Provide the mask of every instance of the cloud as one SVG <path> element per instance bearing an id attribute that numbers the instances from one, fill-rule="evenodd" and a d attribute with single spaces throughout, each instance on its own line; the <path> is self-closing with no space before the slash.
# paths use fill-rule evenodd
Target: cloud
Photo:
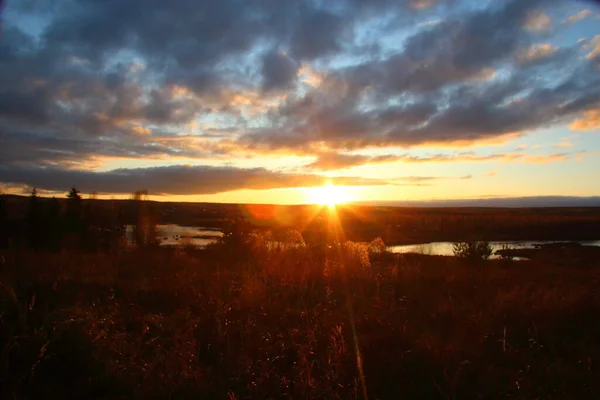
<path id="1" fill-rule="evenodd" d="M 493 177 L 497 176 L 497 171 L 494 170 L 489 172 L 484 175 L 486 177 Z"/>
<path id="2" fill-rule="evenodd" d="M 595 109 L 591 109 L 583 113 L 583 116 L 573 121 L 568 127 L 572 130 L 582 131 L 600 129 L 600 108 Z"/>
<path id="3" fill-rule="evenodd" d="M 331 152 L 322 153 L 311 162 L 303 166 L 309 170 L 326 171 L 330 171 L 341 170 L 360 166 L 399 162 L 413 164 L 438 163 L 492 162 L 491 161 L 508 163 L 509 162 L 532 163 L 536 164 L 567 160 L 579 154 L 580 153 L 570 153 L 532 154 L 522 153 L 527 148 L 523 146 L 518 152 L 508 153 L 499 153 L 483 155 L 479 155 L 471 151 L 452 154 L 436 154 L 425 156 L 415 156 L 408 153 L 402 154 L 387 154 L 375 156 L 371 156 L 360 154 L 337 153 Z M 553 147 L 565 148 L 574 146 L 568 142 L 562 142 Z"/>
<path id="4" fill-rule="evenodd" d="M 298 64 L 284 54 L 275 51 L 271 51 L 266 53 L 263 59 L 262 71 L 263 79 L 263 88 L 267 91 L 274 89 L 283 89 L 291 87 L 296 79 L 299 68 Z"/>
<path id="5" fill-rule="evenodd" d="M 138 159 L 175 159 L 180 158 L 207 159 L 217 160 L 227 158 L 235 146 L 230 147 L 225 143 L 194 136 L 176 136 L 168 137 L 154 136 L 144 133 L 136 133 L 122 138 L 76 138 L 62 137 L 44 133 L 34 134 L 22 131 L 7 134 L 0 132 L 0 142 L 4 144 L 0 148 L 0 157 L 3 166 L 56 167 L 72 168 L 93 167 L 98 165 L 105 158 Z"/>
<path id="6" fill-rule="evenodd" d="M 584 9 L 575 14 L 568 17 L 564 22 L 571 24 L 577 22 L 586 18 L 590 15 L 591 15 L 591 11 L 588 9 Z"/>
<path id="7" fill-rule="evenodd" d="M 470 173 L 469 175 L 465 175 L 460 177 L 461 180 L 467 180 L 472 179 L 473 176 Z"/>
<path id="8" fill-rule="evenodd" d="M 526 49 L 519 51 L 516 56 L 518 62 L 523 65 L 529 65 L 534 64 L 542 60 L 557 54 L 559 48 L 552 45 L 548 43 L 542 43 L 533 45 Z"/>
<path id="9" fill-rule="evenodd" d="M 554 145 L 555 148 L 569 148 L 574 147 L 574 144 L 568 141 L 563 141 Z"/>
<path id="10" fill-rule="evenodd" d="M 310 169 L 326 171 L 333 170 L 338 170 L 368 164 L 377 164 L 398 161 L 402 159 L 402 157 L 393 155 L 371 156 L 356 154 L 345 154 L 330 152 L 320 154 L 314 161 L 305 166 Z"/>
<path id="11" fill-rule="evenodd" d="M 353 177 L 325 177 L 312 174 L 294 174 L 270 171 L 263 168 L 246 169 L 230 167 L 196 166 L 176 165 L 178 166 L 131 169 L 120 169 L 104 172 L 94 172 L 78 170 L 23 168 L 0 168 L 0 182 L 23 184 L 47 190 L 59 191 L 74 185 L 84 192 L 127 194 L 139 189 L 145 189 L 154 194 L 186 195 L 193 194 L 211 194 L 242 189 L 264 190 L 268 189 L 322 186 L 327 180 L 336 185 L 353 186 L 366 186 L 394 184 L 390 181 Z M 424 179 L 399 178 L 413 183 Z"/>
<path id="12" fill-rule="evenodd" d="M 416 163 L 420 163 L 458 161 L 487 160 L 496 158 L 487 156 L 481 157 L 470 155 L 459 156 L 443 155 L 438 155 L 423 157 L 412 156 L 407 154 L 401 155 L 390 154 L 375 156 L 370 156 L 358 154 L 348 154 L 330 152 L 320 154 L 314 161 L 306 165 L 305 168 L 324 171 L 339 170 L 358 166 L 397 162 Z"/>
<path id="13" fill-rule="evenodd" d="M 546 155 L 527 155 L 523 160 L 528 163 L 535 164 L 546 164 L 556 162 L 560 162 L 568 160 L 572 155 L 568 153 L 553 153 Z"/>
<path id="14" fill-rule="evenodd" d="M 534 10 L 529 13 L 525 21 L 524 26 L 528 30 L 536 32 L 544 32 L 550 30 L 552 26 L 552 20 L 547 14 L 540 10 Z"/>
<path id="15" fill-rule="evenodd" d="M 574 129 L 591 129 L 596 124 L 593 112 L 600 106 L 599 37 L 589 38 L 575 47 L 555 49 L 556 33 L 548 16 L 552 14 L 558 0 L 509 0 L 476 8 L 452 7 L 452 2 L 371 0 L 343 0 L 336 2 L 284 2 L 276 0 L 212 0 L 52 1 L 31 0 L 12 4 L 15 17 L 5 22 L 0 48 L 0 158 L 5 175 L 36 168 L 68 174 L 99 168 L 103 159 L 154 160 L 236 161 L 240 157 L 292 154 L 315 157 L 307 169 L 325 171 L 386 162 L 450 162 L 527 159 L 527 155 L 435 155 L 420 158 L 409 153 L 394 154 L 392 148 L 419 146 L 461 146 L 526 135 L 529 131 L 571 122 Z M 390 148 L 388 155 L 365 156 L 365 148 Z M 24 20 L 44 22 L 34 27 Z M 106 179 L 92 173 L 89 179 Z"/>
<path id="16" fill-rule="evenodd" d="M 453 144 L 467 144 L 564 122 L 585 108 L 584 103 L 593 103 L 600 98 L 598 73 L 591 64 L 577 61 L 575 52 L 570 49 L 560 50 L 545 44 L 522 46 L 528 39 L 516 33 L 536 2 L 511 2 L 503 8 L 474 12 L 456 21 L 450 19 L 406 39 L 404 51 L 379 60 L 366 62 L 330 73 L 319 89 L 302 97 L 290 97 L 278 112 L 285 115 L 277 129 L 256 129 L 243 135 L 241 141 L 245 146 L 262 150 L 284 148 L 290 150 L 309 144 L 347 150 L 370 147 Z M 498 79 L 492 73 L 494 64 L 507 61 L 512 57 L 521 60 L 522 70 Z M 566 66 L 569 61 L 576 64 L 570 75 L 548 73 L 553 69 Z M 392 106 L 388 100 L 395 96 L 403 100 Z M 542 76 L 532 66 L 544 68 Z"/>
<path id="17" fill-rule="evenodd" d="M 600 35 L 597 35 L 588 42 L 584 44 L 584 49 L 588 49 L 590 50 L 586 57 L 588 59 L 597 61 L 600 57 Z"/>
<path id="18" fill-rule="evenodd" d="M 298 19 L 298 23 L 295 30 L 292 34 L 290 48 L 293 55 L 301 60 L 311 60 L 328 54 L 336 51 L 340 49 L 340 36 L 342 36 L 343 22 L 341 18 L 333 13 L 325 10 L 312 10 L 305 13 Z"/>
<path id="19" fill-rule="evenodd" d="M 431 7 L 437 3 L 437 0 L 412 0 L 411 5 L 413 8 L 420 9 L 427 8 Z"/>

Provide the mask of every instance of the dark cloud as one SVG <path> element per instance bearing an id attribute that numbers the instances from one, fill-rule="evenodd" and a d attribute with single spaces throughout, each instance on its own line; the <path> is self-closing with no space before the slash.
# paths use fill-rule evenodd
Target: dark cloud
<path id="1" fill-rule="evenodd" d="M 521 44 L 528 43 L 531 39 L 522 29 L 529 11 L 553 0 L 513 1 L 505 2 L 500 8 L 487 9 L 460 14 L 453 18 L 445 20 L 417 32 L 406 40 L 403 52 L 395 54 L 388 58 L 377 62 L 367 62 L 347 70 L 345 76 L 353 85 L 375 87 L 389 94 L 407 91 L 416 92 L 424 92 L 436 90 L 448 84 L 468 80 L 483 78 L 489 73 L 486 69 L 495 67 L 498 62 L 513 54 Z"/>
<path id="2" fill-rule="evenodd" d="M 47 122 L 48 116 L 48 110 L 46 106 L 47 98 L 48 94 L 42 89 L 33 88 L 28 92 L 21 92 L 8 90 L 0 92 L 0 118 L 10 119 L 10 120 L 43 124 Z"/>
<path id="3" fill-rule="evenodd" d="M 530 2 L 510 1 L 493 8 L 461 14 L 422 30 L 407 39 L 403 51 L 381 60 L 372 60 L 330 74 L 325 82 L 316 92 L 282 105 L 279 116 L 286 117 L 280 127 L 246 133 L 241 142 L 258 149 L 297 148 L 312 143 L 348 150 L 366 147 L 397 145 L 408 146 L 425 143 L 470 142 L 549 125 L 571 119 L 597 102 L 599 79 L 592 57 L 582 61 L 575 48 L 558 49 L 535 43 L 536 36 L 525 29 L 527 19 L 544 7 L 551 7 L 556 2 L 549 0 L 537 0 Z M 578 66 L 569 70 L 570 74 L 553 75 L 554 70 L 563 69 L 569 64 Z M 506 68 L 512 61 L 514 66 L 498 78 L 498 68 Z M 399 105 L 389 106 L 389 99 L 397 95 Z M 540 72 L 549 77 L 539 79 Z"/>
<path id="4" fill-rule="evenodd" d="M 475 93 L 471 92 L 461 93 L 452 100 L 451 105 L 442 112 L 435 115 L 425 127 L 416 130 L 421 142 L 434 142 L 444 140 L 443 134 L 447 137 L 446 141 L 467 140 L 475 140 L 511 132 L 516 132 L 550 125 L 572 118 L 578 113 L 600 102 L 600 76 L 586 68 L 574 72 L 572 76 L 552 87 L 540 87 L 522 86 L 500 98 L 495 97 L 494 86 L 490 87 L 491 92 Z M 407 136 L 405 130 L 392 133 L 400 138 Z"/>
<path id="5" fill-rule="evenodd" d="M 304 13 L 299 19 L 296 29 L 292 35 L 290 47 L 293 55 L 299 59 L 306 59 L 311 60 L 327 54 L 332 53 L 340 49 L 340 37 L 342 33 L 343 23 L 342 19 L 338 16 L 328 11 L 317 10 Z"/>
<path id="6" fill-rule="evenodd" d="M 324 143 L 333 148 L 352 150 L 365 147 L 398 145 L 407 146 L 428 143 L 472 142 L 496 137 L 509 133 L 520 132 L 571 120 L 580 113 L 597 106 L 600 101 L 600 76 L 594 66 L 586 62 L 578 68 L 570 69 L 572 74 L 543 82 L 527 73 L 515 73 L 503 79 L 497 79 L 476 85 L 465 84 L 447 89 L 436 96 L 424 96 L 421 101 L 395 106 L 384 106 L 366 111 L 356 102 L 341 101 L 333 105 L 318 105 L 319 100 L 310 99 L 310 108 L 300 106 L 296 120 L 288 117 L 288 124 L 276 132 L 268 131 L 248 134 L 243 138 L 250 146 L 275 148 L 280 147 L 292 149 L 300 144 L 315 143 Z M 286 113 L 294 115 L 294 111 L 287 109 Z"/>
<path id="7" fill-rule="evenodd" d="M 21 131 L 7 134 L 0 132 L 0 158 L 2 166 L 70 167 L 75 166 L 84 167 L 95 166 L 106 157 L 125 159 L 182 158 L 207 159 L 216 160 L 229 158 L 229 147 L 223 143 L 219 143 L 209 139 L 205 139 L 194 136 L 158 136 L 149 138 L 149 134 L 142 131 L 137 134 L 133 134 L 126 138 L 75 138 L 61 137 L 43 132 L 37 133 L 30 133 Z"/>
<path id="8" fill-rule="evenodd" d="M 263 89 L 267 91 L 275 89 L 289 89 L 295 81 L 299 67 L 297 63 L 286 55 L 276 51 L 271 51 L 266 53 L 263 59 L 262 69 L 263 83 Z"/>
<path id="9" fill-rule="evenodd" d="M 61 190 L 74 186 L 85 192 L 112 193 L 127 194 L 139 189 L 145 189 L 154 194 L 186 195 L 191 194 L 211 194 L 241 189 L 252 189 L 263 190 L 267 189 L 322 186 L 326 181 L 339 185 L 354 186 L 387 185 L 393 183 L 383 180 L 349 177 L 326 178 L 318 175 L 275 172 L 261 168 L 245 169 L 232 167 L 190 166 L 176 166 L 133 169 L 118 169 L 106 172 L 98 172 L 45 168 L 12 168 L 0 167 L 0 182 L 24 184 L 46 190 Z"/>
<path id="10" fill-rule="evenodd" d="M 308 168 L 318 170 L 336 170 L 367 164 L 372 158 L 364 155 L 332 153 L 326 153 L 317 157 L 317 159 L 306 166 Z"/>

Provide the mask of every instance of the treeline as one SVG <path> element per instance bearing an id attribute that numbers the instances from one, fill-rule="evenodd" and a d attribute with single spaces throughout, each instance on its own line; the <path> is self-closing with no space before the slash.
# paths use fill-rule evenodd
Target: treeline
<path id="1" fill-rule="evenodd" d="M 81 193 L 76 187 L 72 187 L 63 201 L 54 197 L 50 199 L 40 197 L 36 188 L 32 189 L 24 216 L 15 217 L 4 195 L 0 195 L 0 248 L 18 248 L 39 251 L 57 252 L 63 250 L 75 250 L 88 252 L 107 251 L 123 246 L 128 242 L 138 246 L 151 246 L 159 244 L 156 229 L 156 220 L 152 208 L 147 200 L 147 191 L 136 191 L 127 203 L 112 202 L 112 207 L 100 207 L 93 193 L 88 200 L 84 200 Z M 127 235 L 127 225 L 132 227 Z"/>

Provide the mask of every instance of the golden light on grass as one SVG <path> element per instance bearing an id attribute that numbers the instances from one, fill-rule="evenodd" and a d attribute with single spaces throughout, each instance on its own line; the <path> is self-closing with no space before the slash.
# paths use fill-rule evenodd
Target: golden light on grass
<path id="1" fill-rule="evenodd" d="M 350 197 L 344 186 L 338 186 L 328 183 L 323 186 L 314 188 L 306 189 L 308 192 L 308 199 L 310 203 L 323 205 L 327 205 L 331 208 L 333 208 L 338 204 L 345 203 L 350 201 Z"/>

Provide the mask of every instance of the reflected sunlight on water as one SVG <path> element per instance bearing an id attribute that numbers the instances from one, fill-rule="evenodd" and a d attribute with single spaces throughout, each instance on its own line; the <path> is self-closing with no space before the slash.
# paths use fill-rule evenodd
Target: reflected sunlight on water
<path id="1" fill-rule="evenodd" d="M 186 244 L 190 244 L 195 246 L 204 247 L 217 241 L 223 234 L 220 230 L 204 227 L 183 226 L 174 224 L 166 224 L 164 225 L 157 225 L 157 236 L 160 240 L 160 244 L 166 246 L 177 246 Z M 131 244 L 132 240 L 133 230 L 133 225 L 126 225 L 126 235 L 127 239 Z"/>
<path id="2" fill-rule="evenodd" d="M 407 245 L 389 246 L 388 251 L 395 253 L 405 254 L 406 253 L 413 253 L 429 255 L 433 255 L 450 256 L 454 255 L 453 250 L 454 242 L 433 242 L 431 243 L 427 243 Z M 567 242 L 557 241 L 493 241 L 489 242 L 494 253 L 498 250 L 502 250 L 504 246 L 505 246 L 515 249 L 533 249 L 536 245 L 556 243 L 578 243 L 582 245 L 595 246 L 600 246 L 600 240 L 595 241 L 571 241 Z M 491 258 L 498 258 L 499 256 L 495 255 Z"/>

